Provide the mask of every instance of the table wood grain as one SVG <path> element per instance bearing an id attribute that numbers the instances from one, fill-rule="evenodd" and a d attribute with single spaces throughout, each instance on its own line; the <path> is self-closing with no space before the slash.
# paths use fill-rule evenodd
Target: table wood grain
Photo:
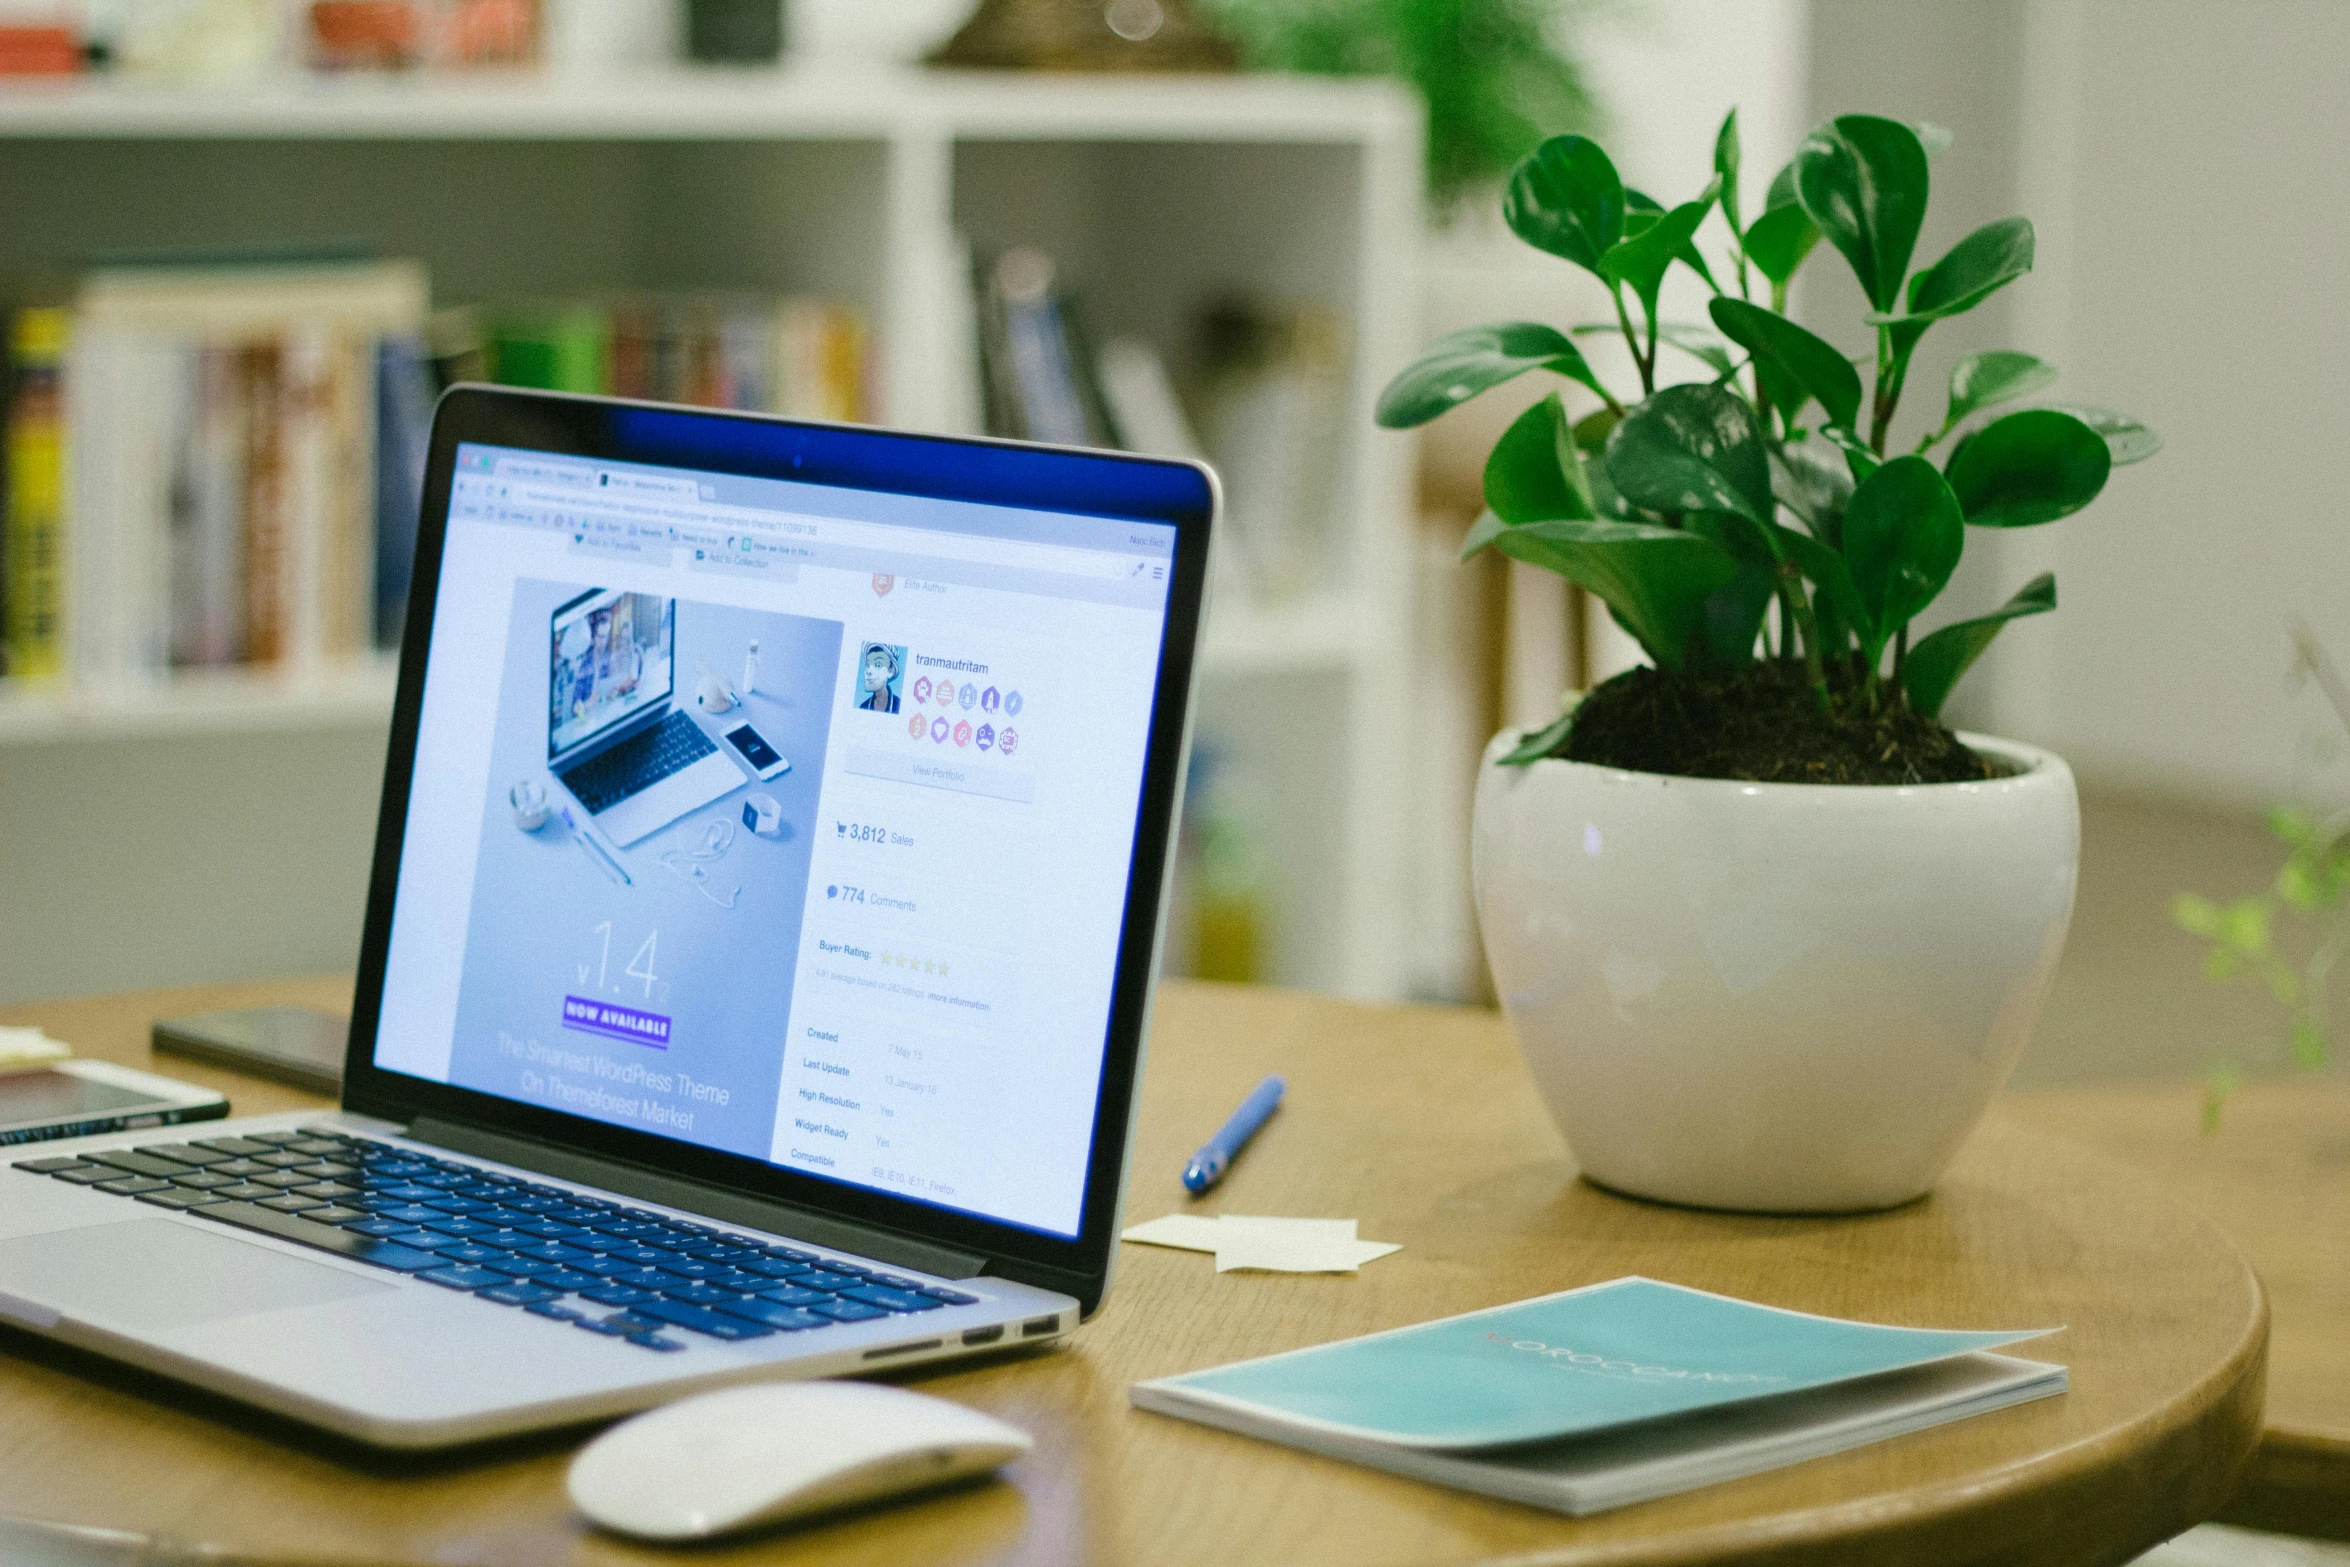
<path id="1" fill-rule="evenodd" d="M 2121 1159 L 2222 1227 L 2254 1266 L 2269 1293 L 2273 1318 L 2264 1436 L 2239 1492 L 2220 1517 L 2252 1526 L 2350 1541 L 2350 1081 L 2306 1077 L 2246 1086 L 2233 1096 L 2215 1133 L 2200 1133 L 2202 1089 L 2196 1084 L 2132 1084 L 2051 1090 L 2010 1096 L 2004 1112 L 2019 1124 L 2066 1137 Z"/>
<path id="2" fill-rule="evenodd" d="M 692 1556 L 697 1563 L 1463 1563 L 2118 1563 L 2220 1508 L 2259 1435 L 2268 1314 L 2258 1280 L 2219 1229 L 2114 1160 L 1995 1114 L 1930 1198 L 1888 1214 L 1842 1219 L 1736 1217 L 1635 1203 L 1580 1183 L 1496 1015 L 1465 1009 L 1371 1009 L 1266 990 L 1167 985 L 1156 1017 L 1127 1215 L 1136 1220 L 1183 1208 L 1181 1159 L 1268 1069 L 1290 1078 L 1289 1102 L 1202 1210 L 1358 1217 L 1364 1236 L 1405 1246 L 1352 1278 L 1215 1274 L 1207 1256 L 1126 1246 L 1104 1311 L 1065 1347 L 910 1379 L 1030 1429 L 1039 1443 L 999 1484 Z M 1915 1326 L 2065 1326 L 2032 1350 L 2072 1366 L 2069 1394 L 1726 1485 L 1579 1520 L 1437 1488 L 1129 1408 L 1131 1382 L 1523 1298 L 1632 1272 L 1800 1309 Z M 561 1480 L 577 1431 L 427 1461 L 376 1457 L 13 1333 L 0 1339 L 0 1512 L 127 1529 L 273 1561 L 618 1565 L 679 1559 L 590 1534 L 565 1505 Z M 11 1009 L 86 1052 L 221 1086 L 244 1112 L 314 1104 L 306 1095 L 146 1053 L 149 1019 L 203 1007 L 291 1000 L 340 1006 L 348 985 L 321 980 L 50 1003 Z"/>

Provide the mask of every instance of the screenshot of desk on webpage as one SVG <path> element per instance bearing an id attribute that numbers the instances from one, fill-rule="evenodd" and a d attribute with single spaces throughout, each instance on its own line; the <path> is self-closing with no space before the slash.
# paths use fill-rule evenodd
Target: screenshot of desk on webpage
<path id="1" fill-rule="evenodd" d="M 384 1068 L 612 1122 L 1056 1234 L 1077 1230 L 1171 569 L 1173 530 L 1160 525 L 470 446 L 458 453 L 375 1059 Z"/>

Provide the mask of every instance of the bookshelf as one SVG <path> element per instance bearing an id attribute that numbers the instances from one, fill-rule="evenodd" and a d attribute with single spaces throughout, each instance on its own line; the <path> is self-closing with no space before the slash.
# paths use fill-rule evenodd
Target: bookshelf
<path id="1" fill-rule="evenodd" d="M 1351 343 L 1330 580 L 1299 600 L 1267 603 L 1220 591 L 1208 625 L 1200 728 L 1266 783 L 1272 979 L 1373 999 L 1397 993 L 1408 924 L 1400 850 L 1408 824 L 1411 445 L 1372 429 L 1375 392 L 1418 346 L 1421 125 L 1416 101 L 1386 84 L 1243 77 L 1168 80 L 999 78 L 830 61 L 775 71 L 454 79 L 295 79 L 232 91 L 105 80 L 0 87 L 0 182 L 12 209 L 0 232 L 0 273 L 58 271 L 103 251 L 362 239 L 385 254 L 422 257 L 441 302 L 628 288 L 727 288 L 811 292 L 856 302 L 875 327 L 884 417 L 914 429 L 957 427 L 963 246 L 1041 245 L 1081 291 L 1100 335 L 1140 335 L 1180 365 L 1191 316 L 1214 290 L 1235 286 L 1324 310 L 1345 324 Z M 7 807 L 11 757 L 39 749 L 54 800 L 56 768 L 119 766 L 116 750 L 269 735 L 279 745 L 382 726 L 389 707 L 392 667 L 381 657 L 294 677 L 206 672 L 113 689 L 0 690 L 0 810 Z M 210 908 L 208 853 L 236 865 L 234 846 L 140 845 L 117 824 L 86 824 L 148 888 L 157 951 L 172 921 Z M 253 953 L 248 973 L 347 964 L 347 951 Z M 196 978 L 157 958 L 122 981 Z M 10 952 L 0 929 L 0 971 L 43 954 Z M 113 982 L 102 970 L 72 975 L 74 989 Z M 269 862 L 300 876 L 303 855 L 278 852 Z M 239 901 L 271 897 L 248 873 Z"/>

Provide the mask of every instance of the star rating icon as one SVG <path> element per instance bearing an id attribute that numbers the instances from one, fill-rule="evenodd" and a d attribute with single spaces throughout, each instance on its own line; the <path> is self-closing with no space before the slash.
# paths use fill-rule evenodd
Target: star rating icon
<path id="1" fill-rule="evenodd" d="M 951 971 L 947 962 L 917 958 L 885 951 L 879 954 L 880 961 L 885 965 L 945 978 Z"/>

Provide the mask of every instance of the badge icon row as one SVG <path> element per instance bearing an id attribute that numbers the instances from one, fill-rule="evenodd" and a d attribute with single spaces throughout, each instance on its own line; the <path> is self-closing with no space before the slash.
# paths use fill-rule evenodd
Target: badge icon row
<path id="1" fill-rule="evenodd" d="M 975 709 L 992 714 L 1000 709 L 1007 717 L 1016 717 L 1022 710 L 1025 701 L 1017 688 L 1007 692 L 991 685 L 982 690 L 974 680 L 959 685 L 950 679 L 942 677 L 934 681 L 928 676 L 918 676 L 914 683 L 910 699 L 918 705 L 934 702 L 942 708 L 958 706 L 967 711 Z"/>
<path id="2" fill-rule="evenodd" d="M 909 719 L 908 734 L 918 742 L 926 736 L 935 744 L 943 744 L 951 740 L 958 747 L 976 746 L 983 751 L 995 749 L 1008 756 L 1015 753 L 1019 744 L 1017 730 L 1007 726 L 1000 731 L 985 721 L 975 727 L 968 719 L 951 722 L 945 715 L 930 717 L 918 712 Z"/>

